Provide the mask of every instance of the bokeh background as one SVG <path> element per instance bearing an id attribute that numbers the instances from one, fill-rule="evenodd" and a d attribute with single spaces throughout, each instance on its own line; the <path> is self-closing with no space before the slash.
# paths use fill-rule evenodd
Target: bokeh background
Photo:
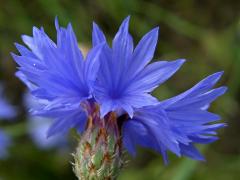
<path id="1" fill-rule="evenodd" d="M 200 147 L 201 151 L 206 157 L 207 162 L 197 162 L 184 158 L 180 158 L 170 155 L 170 165 L 164 166 L 160 155 L 148 150 L 139 149 L 137 158 L 128 157 L 131 161 L 119 177 L 120 180 L 160 180 L 227 180 L 240 180 L 240 174 L 240 53 L 240 0 L 183 0 L 179 1 L 169 0 L 79 0 L 0 0 L 0 79 L 5 88 L 4 93 L 10 102 L 17 107 L 18 115 L 13 122 L 1 122 L 0 126 L 12 136 L 13 142 L 9 150 L 9 157 L 0 161 L 0 179 L 13 180 L 65 180 L 76 179 L 72 171 L 70 162 L 73 160 L 70 154 L 74 149 L 76 143 L 72 137 L 66 148 L 58 147 L 43 147 L 34 141 L 29 130 L 29 116 L 26 109 L 26 89 L 14 75 L 16 66 L 9 53 L 16 52 L 13 42 L 21 42 L 21 34 L 31 35 L 33 26 L 43 26 L 50 37 L 55 38 L 54 18 L 57 15 L 61 24 L 65 26 L 68 22 L 72 22 L 74 28 L 80 43 L 87 47 L 91 46 L 91 35 L 92 21 L 97 22 L 104 31 L 109 39 L 113 37 L 120 23 L 127 15 L 131 15 L 130 31 L 136 42 L 153 27 L 160 26 L 160 38 L 155 55 L 156 59 L 172 60 L 179 58 L 187 58 L 187 62 L 176 75 L 154 92 L 160 100 L 177 94 L 189 88 L 204 77 L 217 71 L 225 70 L 225 74 L 219 85 L 226 85 L 230 88 L 227 94 L 217 100 L 210 109 L 220 114 L 223 120 L 228 123 L 228 127 L 219 132 L 220 140 L 208 146 Z"/>

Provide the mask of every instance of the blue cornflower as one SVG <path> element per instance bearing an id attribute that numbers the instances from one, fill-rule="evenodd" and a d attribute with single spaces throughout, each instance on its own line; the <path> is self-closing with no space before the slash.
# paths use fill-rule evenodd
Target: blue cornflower
<path id="1" fill-rule="evenodd" d="M 90 50 L 85 60 L 78 46 L 78 43 L 70 23 L 67 28 L 59 27 L 57 19 L 55 23 L 57 32 L 57 43 L 54 43 L 46 34 L 43 29 L 33 28 L 33 37 L 25 35 L 22 36 L 23 41 L 28 47 L 28 48 L 16 43 L 16 46 L 22 56 L 11 54 L 20 67 L 17 75 L 29 88 L 32 95 L 41 100 L 41 107 L 37 109 L 33 108 L 34 113 L 40 115 L 55 118 L 55 122 L 53 123 L 48 131 L 48 136 L 58 133 L 66 133 L 71 128 L 76 127 L 80 132 L 84 129 L 87 119 L 85 111 L 80 104 L 85 101 L 93 98 L 92 93 L 92 85 L 95 80 L 99 65 L 98 60 L 102 45 L 96 46 Z"/>
<path id="2" fill-rule="evenodd" d="M 4 131 L 0 130 L 0 159 L 3 159 L 7 157 L 8 155 L 8 150 L 7 150 L 8 148 L 11 144 L 11 139 Z"/>
<path id="3" fill-rule="evenodd" d="M 153 29 L 142 38 L 134 49 L 132 38 L 128 31 L 129 16 L 123 22 L 113 40 L 111 48 L 107 43 L 105 36 L 97 25 L 93 23 L 93 47 L 88 54 L 85 61 L 79 49 L 76 38 L 70 25 L 66 28 L 60 27 L 56 20 L 57 38 L 57 43 L 53 42 L 45 33 L 43 29 L 33 28 L 33 37 L 23 35 L 23 41 L 29 48 L 16 44 L 21 56 L 13 55 L 14 59 L 20 66 L 17 75 L 29 88 L 32 94 L 38 99 L 41 104 L 40 108 L 33 108 L 33 112 L 38 115 L 51 117 L 56 119 L 47 132 L 49 136 L 58 133 L 64 133 L 74 127 L 84 134 L 75 157 L 77 158 L 83 149 L 88 152 L 102 146 L 109 149 L 113 145 L 109 141 L 108 134 L 114 134 L 113 138 L 116 142 L 115 150 L 122 148 L 121 143 L 123 141 L 124 146 L 131 154 L 135 155 L 135 149 L 137 145 L 153 149 L 163 155 L 165 162 L 167 162 L 167 149 L 179 156 L 185 155 L 198 160 L 203 160 L 203 158 L 194 146 L 195 143 L 209 143 L 218 139 L 214 135 L 216 130 L 226 125 L 221 123 L 213 124 L 211 123 L 220 119 L 218 115 L 208 112 L 208 108 L 215 99 L 226 92 L 226 87 L 212 89 L 223 73 L 221 72 L 209 76 L 187 91 L 175 97 L 162 101 L 158 100 L 150 94 L 153 90 L 172 76 L 186 60 L 181 59 L 173 61 L 160 61 L 149 64 L 153 57 L 157 42 L 158 34 L 158 28 Z M 121 152 L 119 150 L 118 155 L 114 157 L 120 157 Z M 103 151 L 104 159 L 108 157 Z M 91 158 L 86 157 L 86 162 Z"/>
<path id="4" fill-rule="evenodd" d="M 157 104 L 158 100 L 149 94 L 153 90 L 173 75 L 181 66 L 185 60 L 181 59 L 174 61 L 161 61 L 147 64 L 152 60 L 156 47 L 158 36 L 158 28 L 155 28 L 145 35 L 134 48 L 132 36 L 128 33 L 129 21 L 129 16 L 123 22 L 113 40 L 111 49 L 108 45 L 104 47 L 100 57 L 101 59 L 101 63 L 94 88 L 94 94 L 97 101 L 100 105 L 101 115 L 102 117 L 111 111 L 126 111 L 130 117 L 132 117 L 135 109 L 145 106 Z M 105 36 L 95 23 L 93 26 L 93 46 L 96 46 L 101 43 L 106 41 Z"/>
<path id="5" fill-rule="evenodd" d="M 15 107 L 9 104 L 9 101 L 8 103 L 5 97 L 4 99 L 3 88 L 1 84 L 0 86 L 0 99 L 1 97 L 0 102 L 0 119 L 3 120 L 12 120 L 16 115 L 17 114 L 16 109 Z"/>
<path id="6" fill-rule="evenodd" d="M 1 121 L 12 120 L 16 115 L 17 114 L 16 109 L 14 106 L 10 105 L 8 101 L 4 97 L 3 91 L 3 87 L 4 86 L 0 85 L 0 119 Z M 5 158 L 8 154 L 7 148 L 11 145 L 11 137 L 2 130 L 2 127 L 0 130 L 0 159 L 1 159 Z"/>

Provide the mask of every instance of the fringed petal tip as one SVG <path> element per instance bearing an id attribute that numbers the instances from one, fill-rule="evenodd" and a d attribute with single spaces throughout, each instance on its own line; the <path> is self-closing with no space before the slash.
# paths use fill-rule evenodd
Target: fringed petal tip
<path id="1" fill-rule="evenodd" d="M 59 29 L 59 23 L 58 16 L 55 16 L 55 27 L 58 31 Z"/>

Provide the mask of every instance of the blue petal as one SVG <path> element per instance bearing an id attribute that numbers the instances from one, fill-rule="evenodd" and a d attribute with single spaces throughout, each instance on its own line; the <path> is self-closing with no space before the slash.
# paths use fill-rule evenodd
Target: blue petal
<path id="1" fill-rule="evenodd" d="M 92 41 L 93 47 L 98 45 L 104 42 L 106 42 L 106 40 L 105 36 L 101 30 L 96 23 L 93 23 L 92 39 Z"/>
<path id="2" fill-rule="evenodd" d="M 136 156 L 136 147 L 137 143 L 139 143 L 137 138 L 141 139 L 141 134 L 145 132 L 143 131 L 147 131 L 146 130 L 141 124 L 135 121 L 126 121 L 128 122 L 124 123 L 122 128 L 123 134 L 123 142 L 124 146 L 128 151 L 131 155 Z M 136 129 L 140 130 L 138 131 L 140 132 L 136 134 Z"/>
<path id="3" fill-rule="evenodd" d="M 58 134 L 63 134 L 67 133 L 69 129 L 74 128 L 81 132 L 83 131 L 86 125 L 87 119 L 87 117 L 84 111 L 77 111 L 74 113 L 68 114 L 64 114 L 66 115 L 59 118 L 55 120 L 52 124 L 48 130 L 47 135 L 49 137 Z"/>
<path id="4" fill-rule="evenodd" d="M 35 88 L 35 87 L 27 78 L 21 71 L 17 71 L 15 74 L 17 78 L 18 77 L 29 89 L 30 90 L 36 89 Z"/>
<path id="5" fill-rule="evenodd" d="M 187 107 L 192 109 L 195 108 L 199 108 L 199 109 L 209 104 L 213 101 L 218 97 L 222 95 L 226 92 L 227 88 L 225 87 L 219 87 L 221 88 L 217 88 L 205 93 L 195 97 L 189 98 L 187 98 L 172 105 L 171 109 L 178 108 L 185 108 Z"/>
<path id="6" fill-rule="evenodd" d="M 192 97 L 196 96 L 200 94 L 202 94 L 210 90 L 218 81 L 221 77 L 223 73 L 224 72 L 218 72 L 214 74 L 207 77 L 198 83 L 190 89 L 180 94 L 179 95 L 169 99 L 162 101 L 161 104 L 162 106 L 167 108 L 168 106 L 188 97 Z"/>
<path id="7" fill-rule="evenodd" d="M 100 64 L 99 59 L 99 57 L 101 53 L 101 51 L 104 45 L 102 42 L 101 44 L 97 45 L 93 48 L 91 49 L 87 55 L 84 66 L 85 73 L 83 74 L 85 75 L 84 78 L 89 81 L 91 82 L 95 81 L 97 73 L 99 69 Z"/>
<path id="8" fill-rule="evenodd" d="M 176 123 L 188 124 L 189 126 L 192 124 L 203 124 L 219 120 L 222 118 L 218 115 L 216 115 L 216 114 L 201 110 L 180 110 L 180 109 L 175 111 L 169 110 L 168 109 L 167 114 L 170 119 Z"/>
<path id="9" fill-rule="evenodd" d="M 214 136 L 208 136 L 200 135 L 196 135 L 194 136 L 190 136 L 190 139 L 195 143 L 204 144 L 208 144 L 214 142 L 219 139 L 218 137 Z"/>
<path id="10" fill-rule="evenodd" d="M 168 160 L 167 149 L 163 144 L 156 141 L 156 137 L 152 135 L 151 131 L 147 129 L 148 128 L 137 119 L 130 119 L 125 122 L 124 122 L 122 130 L 123 138 L 123 144 L 124 146 L 132 156 L 135 156 L 136 154 L 136 148 L 138 145 L 147 148 L 149 148 L 162 154 L 163 158 L 165 164 L 168 164 Z"/>
<path id="11" fill-rule="evenodd" d="M 116 87 L 120 84 L 122 83 L 124 76 L 123 72 L 127 70 L 126 69 L 132 55 L 133 49 L 133 41 L 131 36 L 128 32 L 129 22 L 130 17 L 127 17 L 123 22 L 113 40 L 112 47 L 112 61 L 113 61 L 111 69 L 112 69 L 113 81 L 114 86 Z"/>
<path id="12" fill-rule="evenodd" d="M 156 108 L 150 107 L 145 107 L 136 112 L 135 118 L 136 118 L 147 128 L 149 133 L 154 137 L 159 146 L 163 145 L 177 155 L 180 156 L 180 150 L 178 144 L 178 143 L 175 138 L 171 129 L 168 118 L 165 113 L 160 107 Z"/>
<path id="13" fill-rule="evenodd" d="M 16 107 L 13 106 L 9 104 L 6 100 L 2 99 L 0 101 L 0 118 L 3 119 L 11 119 L 15 117 L 16 117 L 17 114 Z"/>
<path id="14" fill-rule="evenodd" d="M 28 118 L 29 120 L 28 124 L 29 128 L 29 132 L 33 141 L 39 148 L 44 149 L 48 149 L 56 147 L 61 148 L 66 148 L 67 146 L 67 140 L 66 138 L 59 135 L 60 136 L 56 136 L 48 138 L 47 137 L 47 131 L 51 123 L 51 119 L 36 117 L 30 117 Z"/>
<path id="15" fill-rule="evenodd" d="M 8 150 L 7 150 L 11 144 L 11 140 L 10 138 L 4 131 L 0 130 L 0 159 L 3 159 L 7 157 L 8 155 Z"/>
<path id="16" fill-rule="evenodd" d="M 154 28 L 143 37 L 138 44 L 135 49 L 133 53 L 132 61 L 130 62 L 129 73 L 134 75 L 136 74 L 144 68 L 152 59 L 154 55 L 155 50 L 158 38 L 158 32 L 159 28 Z"/>
<path id="17" fill-rule="evenodd" d="M 193 159 L 201 161 L 205 161 L 205 159 L 195 147 L 191 144 L 188 145 L 180 144 L 181 151 L 182 155 L 187 156 Z"/>
<path id="18" fill-rule="evenodd" d="M 128 89 L 128 91 L 135 92 L 139 91 L 148 92 L 152 91 L 154 89 L 173 75 L 181 66 L 185 61 L 185 60 L 180 59 L 182 60 L 177 60 L 172 62 L 162 61 L 150 64 L 138 75 L 134 79 L 132 83 Z"/>
<path id="19" fill-rule="evenodd" d="M 122 131 L 123 135 L 123 142 L 124 146 L 128 151 L 131 155 L 135 156 L 136 154 L 136 146 L 139 145 L 144 146 L 142 147 L 152 148 L 152 149 L 157 151 L 159 150 L 158 143 L 154 141 L 154 139 L 148 131 L 146 127 L 137 119 L 131 119 L 123 123 Z"/>
<path id="20" fill-rule="evenodd" d="M 23 56 L 19 56 L 12 53 L 11 54 L 13 58 L 14 58 L 16 63 L 20 66 L 24 66 L 26 68 L 33 70 L 37 69 L 42 70 L 46 67 L 37 59 L 30 56 L 30 57 Z"/>
<path id="21" fill-rule="evenodd" d="M 30 50 L 22 45 L 21 45 L 17 43 L 15 43 L 15 45 L 18 50 L 20 54 L 27 57 L 27 56 L 33 58 L 37 58 Z"/>

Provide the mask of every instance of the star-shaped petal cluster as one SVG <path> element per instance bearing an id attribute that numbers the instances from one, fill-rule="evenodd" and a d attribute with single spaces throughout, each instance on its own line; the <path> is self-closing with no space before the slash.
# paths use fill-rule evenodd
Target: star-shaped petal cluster
<path id="1" fill-rule="evenodd" d="M 155 28 L 146 34 L 140 41 L 134 49 L 132 36 L 128 33 L 129 21 L 129 16 L 123 22 L 113 40 L 111 49 L 108 45 L 105 45 L 101 54 L 101 63 L 95 86 L 95 90 L 94 92 L 96 99 L 101 106 L 101 115 L 103 116 L 111 111 L 124 110 L 132 117 L 134 112 L 134 109 L 149 105 L 157 104 L 158 103 L 157 99 L 149 94 L 149 93 L 173 75 L 181 66 L 185 60 L 181 59 L 174 61 L 161 61 L 150 64 L 147 64 L 152 60 L 155 50 L 158 37 L 158 28 Z M 105 37 L 96 24 L 93 25 L 93 45 L 95 46 L 102 42 L 106 42 Z"/>
<path id="2" fill-rule="evenodd" d="M 57 40 L 56 44 L 47 36 L 43 29 L 33 28 L 33 37 L 23 35 L 23 41 L 28 47 L 16 44 L 21 56 L 13 54 L 13 57 L 19 66 L 18 77 L 28 86 L 32 95 L 36 97 L 41 104 L 39 108 L 33 108 L 33 112 L 38 115 L 50 117 L 55 119 L 48 131 L 49 136 L 59 133 L 66 133 L 71 127 L 83 132 L 86 126 L 87 118 L 94 113 L 99 113 L 100 121 L 105 121 L 112 112 L 116 113 L 119 129 L 122 133 L 124 147 L 132 154 L 136 154 L 136 145 L 150 148 L 162 154 L 165 162 L 167 162 L 167 153 L 168 149 L 179 156 L 183 155 L 199 160 L 203 160 L 203 158 L 194 146 L 195 143 L 210 143 L 217 139 L 214 131 L 226 125 L 222 123 L 212 124 L 221 117 L 208 111 L 210 104 L 218 97 L 225 93 L 227 87 L 213 88 L 223 73 L 221 72 L 209 76 L 187 91 L 175 97 L 161 101 L 151 95 L 152 91 L 167 80 L 181 67 L 185 60 L 181 59 L 173 61 L 158 61 L 150 63 L 153 58 L 158 38 L 158 28 L 154 28 L 144 36 L 134 48 L 133 39 L 129 32 L 129 17 L 127 17 L 121 25 L 110 46 L 107 41 L 105 36 L 98 26 L 93 22 L 92 42 L 93 46 L 85 59 L 78 46 L 77 40 L 70 24 L 65 28 L 59 26 L 56 19 Z M 100 112 L 90 109 L 96 105 L 100 108 Z"/>
<path id="3" fill-rule="evenodd" d="M 157 105 L 151 106 L 147 106 L 137 110 L 133 118 L 126 121 L 123 126 L 123 133 L 125 146 L 131 154 L 135 155 L 135 147 L 138 145 L 152 149 L 162 154 L 166 163 L 168 162 L 166 153 L 168 149 L 179 156 L 186 156 L 198 160 L 204 160 L 203 156 L 198 151 L 194 146 L 195 143 L 206 144 L 213 142 L 217 139 L 215 130 L 227 126 L 223 123 L 217 123 L 213 124 L 213 122 L 220 120 L 220 116 L 217 115 L 208 111 L 209 105 L 218 97 L 225 93 L 227 87 L 221 87 L 213 89 L 213 87 L 222 75 L 222 71 L 209 76 L 184 93 L 169 99 L 162 101 Z"/>
<path id="4" fill-rule="evenodd" d="M 33 29 L 33 37 L 25 35 L 22 36 L 22 41 L 26 44 L 28 48 L 17 43 L 16 46 L 21 55 L 12 54 L 14 59 L 20 67 L 17 76 L 29 87 L 32 95 L 41 100 L 42 106 L 38 109 L 34 108 L 33 110 L 35 114 L 55 118 L 55 121 L 48 132 L 48 136 L 58 133 L 66 133 L 70 128 L 75 127 L 79 129 L 83 129 L 86 122 L 86 114 L 79 104 L 83 101 L 92 98 L 92 85 L 94 82 L 99 65 L 98 59 L 102 45 L 98 45 L 90 50 L 85 59 L 80 51 L 76 37 L 70 24 L 65 28 L 59 26 L 57 19 L 56 18 L 57 43 L 54 43 L 47 35 L 44 31 L 43 28 L 39 29 L 35 27 Z"/>

